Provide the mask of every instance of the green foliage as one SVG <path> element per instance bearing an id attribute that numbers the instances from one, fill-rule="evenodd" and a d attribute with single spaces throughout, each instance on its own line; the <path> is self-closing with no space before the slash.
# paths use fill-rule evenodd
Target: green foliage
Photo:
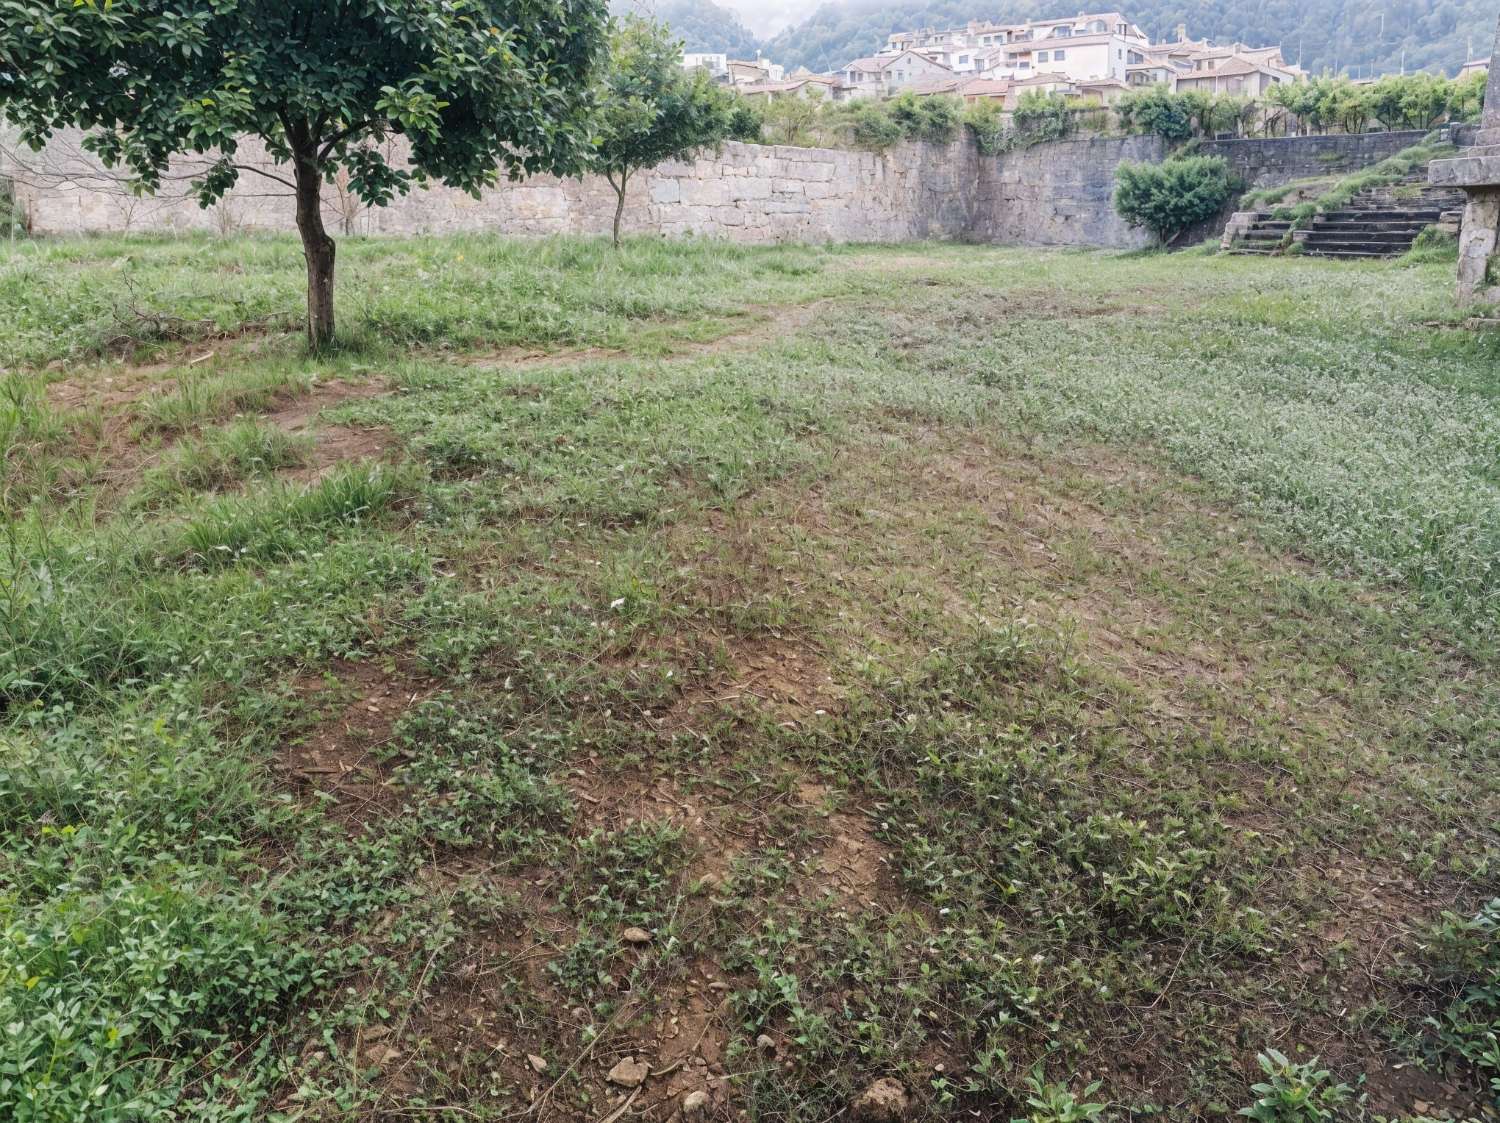
<path id="1" fill-rule="evenodd" d="M 918 97 L 910 91 L 905 91 L 886 104 L 885 108 L 907 138 L 937 143 L 950 142 L 958 131 L 963 108 L 960 99 L 947 96 L 932 96 Z"/>
<path id="2" fill-rule="evenodd" d="M 907 137 L 902 123 L 895 118 L 886 102 L 863 98 L 836 106 L 830 115 L 831 125 L 849 146 L 881 153 Z"/>
<path id="3" fill-rule="evenodd" d="M 168 159 L 177 152 L 220 150 L 225 156 L 195 183 L 201 202 L 213 202 L 238 180 L 234 156 L 245 136 L 261 137 L 282 162 L 300 154 L 326 173 L 348 170 L 351 192 L 374 206 L 426 178 L 469 190 L 495 181 L 498 168 L 514 173 L 577 170 L 585 154 L 582 81 L 602 44 L 602 6 L 582 0 L 554 0 L 525 8 L 477 0 L 443 3 L 427 0 L 394 8 L 370 3 L 333 21 L 310 20 L 294 8 L 194 0 L 162 0 L 147 19 L 135 7 L 85 0 L 78 4 L 25 4 L 29 18 L 3 21 L 0 44 L 9 63 L 0 73 L 0 106 L 28 142 L 41 142 L 55 129 L 73 125 L 94 129 L 84 145 L 111 163 L 123 161 L 149 190 L 158 186 Z M 392 167 L 372 142 L 396 132 L 411 140 L 410 166 Z"/>
<path id="4" fill-rule="evenodd" d="M 680 66 L 681 45 L 665 27 L 635 16 L 626 16 L 616 24 L 611 40 L 609 62 L 598 96 L 597 133 L 591 166 L 606 177 L 618 195 L 613 238 L 618 245 L 621 219 L 629 177 L 638 170 L 651 168 L 666 160 L 686 158 L 704 148 L 718 145 L 737 131 L 751 127 L 749 121 L 737 113 L 737 100 L 700 68 L 686 73 Z"/>
<path id="5" fill-rule="evenodd" d="M 1194 108 L 1187 93 L 1179 94 L 1171 91 L 1164 85 L 1156 85 L 1144 90 L 1130 92 L 1121 98 L 1116 106 L 1116 113 L 1122 127 L 1129 132 L 1153 134 L 1178 143 L 1195 135 L 1199 127 L 1194 115 Z"/>
<path id="6" fill-rule="evenodd" d="M 784 96 L 767 101 L 761 109 L 762 134 L 760 138 L 767 143 L 807 147 L 818 144 L 821 139 L 819 126 L 824 116 L 824 108 L 821 96 L 798 97 Z"/>
<path id="7" fill-rule="evenodd" d="M 1024 145 L 1064 139 L 1074 132 L 1075 120 L 1068 101 L 1062 94 L 1048 94 L 1037 91 L 1027 91 L 1019 97 L 1013 115 L 1013 125 L 1018 141 Z"/>
<path id="8" fill-rule="evenodd" d="M 159 0 L 143 12 L 137 5 L 83 0 L 9 5 L 24 17 L 0 20 L 0 115 L 18 126 L 22 139 L 35 147 L 61 127 L 90 129 L 83 146 L 110 164 L 126 164 L 145 190 L 156 190 L 173 154 L 217 152 L 218 158 L 192 183 L 199 202 L 207 207 L 239 180 L 238 148 L 246 138 L 259 138 L 296 188 L 298 223 L 308 255 L 310 344 L 319 349 L 333 340 L 333 244 L 323 227 L 319 197 L 325 176 L 344 171 L 350 192 L 367 205 L 383 205 L 416 183 L 433 180 L 471 192 L 496 181 L 498 173 L 575 172 L 586 166 L 588 78 L 603 41 L 603 0 L 545 0 L 521 5 L 498 0 L 416 0 L 396 6 L 370 2 L 328 13 L 236 0 Z M 395 134 L 409 142 L 406 160 L 392 164 L 380 143 Z"/>
<path id="9" fill-rule="evenodd" d="M 304 462 L 312 442 L 309 437 L 292 435 L 277 427 L 244 420 L 228 427 L 176 446 L 161 464 L 155 466 L 146 473 L 138 496 L 147 503 L 163 502 L 190 492 L 220 489 L 259 476 L 267 476 L 280 469 L 298 466 Z"/>
<path id="10" fill-rule="evenodd" d="M 987 156 L 996 155 L 1005 150 L 1009 128 L 1002 102 L 998 99 L 978 99 L 964 109 L 963 122 L 973 139 L 979 152 Z"/>
<path id="11" fill-rule="evenodd" d="M 0 176 L 0 238 L 10 238 L 24 236 L 28 231 L 27 216 L 17 197 L 13 182 Z"/>
<path id="12" fill-rule="evenodd" d="M 1012 1123 L 1090 1123 L 1101 1118 L 1106 1106 L 1098 1103 L 1081 1102 L 1067 1086 L 1045 1082 L 1040 1075 L 1033 1074 L 1027 1081 L 1028 1090 L 1027 1105 L 1030 1110 L 1024 1119 Z M 1083 1096 L 1085 1101 L 1099 1090 L 1102 1084 L 1096 1081 L 1084 1089 Z"/>
<path id="13" fill-rule="evenodd" d="M 1184 230 L 1217 214 L 1232 194 L 1233 188 L 1227 163 L 1222 157 L 1189 156 L 1174 158 L 1157 165 L 1123 163 L 1116 171 L 1115 209 L 1131 225 L 1144 227 L 1153 232 L 1162 244 L 1168 243 Z"/>
<path id="14" fill-rule="evenodd" d="M 1446 911 L 1432 930 L 1425 960 L 1427 982 L 1439 996 L 1440 1008 L 1427 1022 L 1430 1050 L 1443 1060 L 1456 1060 L 1471 1067 L 1488 1086 L 1489 1094 L 1500 1102 L 1500 897 L 1490 901 L 1471 919 Z"/>
<path id="15" fill-rule="evenodd" d="M 1319 1068 L 1317 1057 L 1305 1062 L 1294 1062 L 1275 1049 L 1268 1049 L 1256 1058 L 1266 1079 L 1250 1087 L 1257 1099 L 1237 1113 L 1260 1123 L 1331 1123 L 1342 1116 L 1342 1109 L 1354 1102 L 1354 1091 L 1347 1084 L 1333 1084 L 1330 1072 Z"/>

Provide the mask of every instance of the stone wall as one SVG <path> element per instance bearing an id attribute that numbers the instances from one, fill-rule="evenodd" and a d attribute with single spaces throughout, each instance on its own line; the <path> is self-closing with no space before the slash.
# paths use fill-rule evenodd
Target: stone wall
<path id="1" fill-rule="evenodd" d="M 1168 149 L 1158 137 L 1137 137 L 1064 140 L 982 158 L 967 137 L 947 145 L 903 144 L 883 154 L 728 143 L 720 152 L 691 162 L 668 163 L 638 175 L 628 193 L 623 225 L 629 233 L 714 236 L 742 242 L 896 242 L 941 238 L 1005 244 L 1136 248 L 1149 243 L 1146 232 L 1129 228 L 1112 209 L 1115 170 L 1122 161 L 1161 161 Z M 187 194 L 188 181 L 207 161 L 186 159 L 174 164 L 157 196 L 140 197 L 80 148 L 77 133 L 60 135 L 40 155 L 18 150 L 0 136 L 0 177 L 12 177 L 34 233 L 205 230 L 221 232 L 293 229 L 293 206 L 288 186 L 268 176 L 245 171 L 236 189 L 218 205 L 204 211 Z M 364 208 L 335 181 L 325 191 L 326 221 L 333 232 L 410 234 L 492 231 L 516 235 L 605 234 L 610 227 L 616 198 L 605 180 L 537 177 L 488 189 L 479 199 L 446 188 L 419 189 L 384 208 Z M 1419 132 L 1343 136 L 1207 142 L 1201 150 L 1226 157 L 1248 186 L 1265 186 L 1311 175 L 1351 171 L 1377 161 L 1420 138 Z M 242 162 L 263 172 L 285 174 L 248 144 L 238 153 Z"/>
<path id="2" fill-rule="evenodd" d="M 626 232 L 712 235 L 745 242 L 902 241 L 966 236 L 975 159 L 971 143 L 945 145 L 905 144 L 886 154 L 727 143 L 720 153 L 689 162 L 670 162 L 640 174 L 630 182 L 623 222 Z M 11 152 L 35 234 L 66 234 L 113 231 L 240 230 L 292 230 L 294 215 L 289 187 L 254 172 L 242 172 L 238 186 L 221 202 L 205 211 L 187 194 L 187 182 L 207 161 L 186 158 L 174 164 L 157 196 L 137 197 L 79 147 L 77 134 L 64 134 L 39 155 Z M 578 180 L 537 177 L 504 183 L 476 198 L 447 188 L 419 189 L 383 208 L 364 208 L 335 181 L 325 189 L 325 220 L 333 232 L 411 234 L 490 230 L 519 235 L 600 234 L 609 232 L 615 205 L 613 189 L 599 176 Z M 285 175 L 248 144 L 238 155 L 250 167 Z"/>
<path id="3" fill-rule="evenodd" d="M 1280 185 L 1298 179 L 1330 175 L 1344 175 L 1372 165 L 1420 141 L 1427 133 L 1421 129 L 1378 133 L 1254 139 L 1234 139 L 1201 142 L 1198 150 L 1201 154 L 1223 156 L 1248 190 Z"/>
<path id="4" fill-rule="evenodd" d="M 1154 136 L 1078 139 L 1035 145 L 989 158 L 979 157 L 969 237 L 975 241 L 1005 244 L 1139 248 L 1151 243 L 1149 233 L 1129 227 L 1112 206 L 1116 168 L 1123 162 L 1159 162 L 1168 154 L 1165 142 Z"/>

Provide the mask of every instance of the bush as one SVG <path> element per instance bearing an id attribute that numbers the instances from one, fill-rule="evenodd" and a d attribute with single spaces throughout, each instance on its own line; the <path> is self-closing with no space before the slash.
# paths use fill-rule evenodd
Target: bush
<path id="1" fill-rule="evenodd" d="M 1024 144 L 1032 144 L 1055 140 L 1064 139 L 1073 132 L 1074 116 L 1066 98 L 1059 94 L 1043 94 L 1037 90 L 1021 94 L 1013 115 L 1014 128 L 1019 141 Z"/>
<path id="2" fill-rule="evenodd" d="M 889 102 L 889 109 L 892 119 L 899 124 L 906 137 L 937 143 L 945 143 L 952 140 L 958 129 L 962 107 L 959 99 L 943 96 L 918 97 L 908 90 Z"/>
<path id="3" fill-rule="evenodd" d="M 1172 92 L 1163 84 L 1125 95 L 1116 105 L 1116 113 L 1122 127 L 1128 132 L 1157 135 L 1174 142 L 1186 141 L 1194 134 L 1193 114 L 1187 95 Z"/>
<path id="4" fill-rule="evenodd" d="M 1008 131 L 1002 102 L 995 99 L 983 99 L 967 107 L 963 114 L 963 122 L 973 138 L 980 153 L 987 156 L 996 155 L 1005 150 Z"/>
<path id="5" fill-rule="evenodd" d="M 1234 191 L 1227 163 L 1222 157 L 1175 157 L 1161 164 L 1121 164 L 1116 173 L 1115 209 L 1129 224 L 1150 229 L 1164 245 L 1185 230 L 1216 215 Z"/>

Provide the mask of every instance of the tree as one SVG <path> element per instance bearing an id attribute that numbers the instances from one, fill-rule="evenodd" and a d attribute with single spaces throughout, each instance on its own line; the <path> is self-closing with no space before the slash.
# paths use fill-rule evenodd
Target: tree
<path id="1" fill-rule="evenodd" d="M 637 171 L 717 145 L 748 124 L 737 111 L 735 97 L 716 85 L 702 67 L 686 73 L 680 65 L 681 46 L 666 27 L 632 15 L 618 20 L 611 37 L 610 60 L 599 95 L 599 134 L 594 162 L 617 195 L 612 238 L 617 247 L 629 178 Z"/>
<path id="2" fill-rule="evenodd" d="M 769 100 L 762 110 L 763 136 L 769 143 L 796 146 L 811 146 L 816 138 L 816 131 L 822 109 L 822 92 L 814 92 L 804 96 L 789 94 Z"/>
<path id="3" fill-rule="evenodd" d="M 1123 127 L 1132 132 L 1158 135 L 1169 141 L 1178 142 L 1186 140 L 1193 134 L 1192 107 L 1186 99 L 1186 95 L 1174 93 L 1164 84 L 1158 84 L 1146 89 L 1128 93 L 1117 102 L 1116 111 Z"/>
<path id="4" fill-rule="evenodd" d="M 84 144 L 107 163 L 125 163 L 145 190 L 156 190 L 172 155 L 190 152 L 217 156 L 193 185 L 199 204 L 210 206 L 235 184 L 241 171 L 255 171 L 291 188 L 308 270 L 308 343 L 320 349 L 333 339 L 335 244 L 323 225 L 322 186 L 330 174 L 347 173 L 348 190 L 368 205 L 382 205 L 421 182 L 434 181 L 475 193 L 506 174 L 577 171 L 588 155 L 586 124 L 591 71 L 605 38 L 603 0 L 31 0 L 0 1 L 0 112 L 20 127 L 23 139 L 37 148 L 59 127 L 93 129 Z M 237 155 L 245 137 L 259 137 L 285 175 L 244 164 Z M 388 162 L 380 143 L 395 135 L 407 142 L 405 163 Z"/>
<path id="5" fill-rule="evenodd" d="M 1234 190 L 1227 163 L 1222 157 L 1176 157 L 1159 164 L 1121 164 L 1116 171 L 1115 209 L 1131 225 L 1144 227 L 1152 231 L 1162 244 L 1168 244 L 1184 230 L 1217 214 Z"/>

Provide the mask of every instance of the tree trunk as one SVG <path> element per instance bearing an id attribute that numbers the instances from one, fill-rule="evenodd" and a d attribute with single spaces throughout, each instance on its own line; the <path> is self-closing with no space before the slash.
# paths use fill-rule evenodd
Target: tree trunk
<path id="1" fill-rule="evenodd" d="M 334 310 L 335 241 L 326 233 L 321 212 L 321 194 L 322 176 L 313 153 L 294 155 L 298 230 L 301 236 L 307 268 L 307 337 L 310 350 L 320 351 L 333 341 L 335 327 Z"/>
<path id="2" fill-rule="evenodd" d="M 613 244 L 615 248 L 619 248 L 621 236 L 621 225 L 626 196 L 626 183 L 627 173 L 622 171 L 617 185 L 612 175 L 608 178 L 617 195 L 617 203 L 614 214 L 613 223 Z"/>

